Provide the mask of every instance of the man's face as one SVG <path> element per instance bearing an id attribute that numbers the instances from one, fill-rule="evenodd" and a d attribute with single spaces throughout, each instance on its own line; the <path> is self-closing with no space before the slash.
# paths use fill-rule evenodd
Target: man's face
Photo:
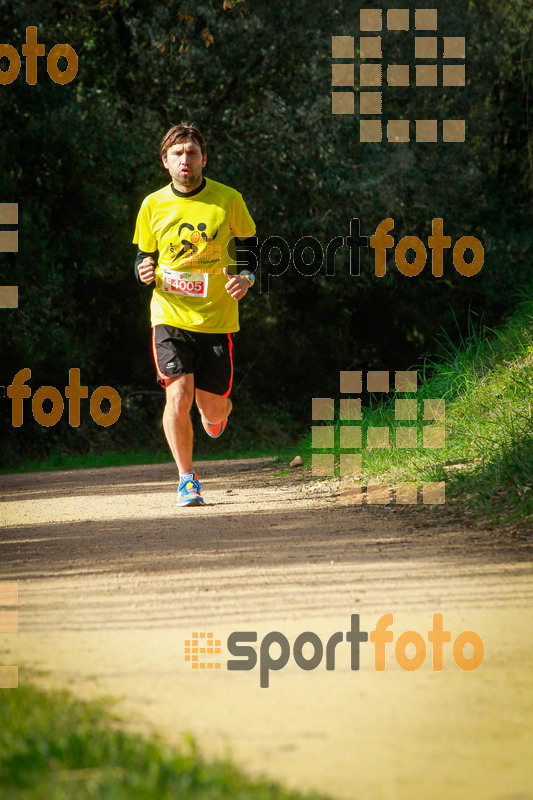
<path id="1" fill-rule="evenodd" d="M 168 171 L 176 188 L 193 189 L 200 185 L 202 177 L 202 170 L 206 163 L 207 156 L 202 154 L 200 146 L 190 140 L 183 140 L 175 144 L 168 149 L 166 155 L 162 157 L 163 164 Z"/>

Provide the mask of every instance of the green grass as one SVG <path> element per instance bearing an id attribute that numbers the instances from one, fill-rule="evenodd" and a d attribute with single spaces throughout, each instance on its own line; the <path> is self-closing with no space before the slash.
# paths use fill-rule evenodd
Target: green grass
<path id="1" fill-rule="evenodd" d="M 53 452 L 48 458 L 27 460 L 17 466 L 10 468 L 0 468 L 0 474 L 6 474 L 62 470 L 71 470 L 93 468 L 116 467 L 135 465 L 173 463 L 173 459 L 168 449 L 157 452 L 146 449 L 127 452 L 107 452 L 81 455 L 75 454 L 66 454 L 60 450 Z M 195 461 L 204 460 L 213 460 L 270 457 L 282 462 L 293 458 L 297 450 L 281 450 L 277 447 L 265 445 L 254 449 L 250 448 L 222 450 L 216 453 L 204 453 L 200 451 L 195 454 Z"/>
<path id="2" fill-rule="evenodd" d="M 67 431 L 58 431 L 55 442 L 47 442 L 39 425 L 31 454 L 19 444 L 6 446 L 2 456 L 5 466 L 0 467 L 0 474 L 111 467 L 149 464 L 172 463 L 172 456 L 164 438 L 160 421 L 163 408 L 164 395 L 158 395 L 159 402 L 143 415 L 139 409 L 133 409 L 127 395 L 123 404 L 123 427 L 114 440 L 108 438 L 109 429 L 105 429 L 103 439 L 95 438 L 94 426 L 73 434 L 72 429 L 66 424 Z M 236 402 L 236 411 L 222 439 L 209 439 L 201 427 L 199 416 L 195 411 L 192 416 L 195 433 L 195 460 L 207 460 L 274 457 L 280 460 L 291 460 L 296 453 L 294 441 L 301 434 L 306 424 L 292 418 L 291 414 L 279 406 L 268 406 L 254 403 L 245 391 L 241 391 Z M 146 431 L 150 431 L 151 441 L 144 445 Z M 82 443 L 85 451 L 78 451 Z"/>
<path id="3" fill-rule="evenodd" d="M 385 449 L 362 449 L 362 480 L 375 479 L 391 484 L 402 481 L 445 481 L 447 500 L 455 500 L 498 522 L 533 519 L 533 299 L 528 298 L 504 327 L 493 331 L 471 324 L 468 334 L 456 346 L 446 334 L 440 341 L 442 355 L 437 359 L 427 359 L 418 370 L 420 381 L 418 392 L 394 396 L 417 399 L 419 422 L 395 421 L 393 399 L 362 410 L 363 446 L 369 426 L 391 428 L 418 425 L 418 446 L 413 449 L 396 448 L 392 431 L 390 447 Z M 446 447 L 435 449 L 423 449 L 423 400 L 443 397 L 446 402 Z M 309 440 L 305 460 L 310 463 L 311 444 Z M 326 452 L 339 454 L 338 448 Z"/>
<path id="4" fill-rule="evenodd" d="M 51 453 L 49 457 L 41 459 L 30 459 L 14 467 L 0 469 L 0 474 L 61 470 L 71 470 L 87 468 L 113 467 L 140 464 L 164 463 L 172 460 L 170 453 L 162 452 L 155 452 L 148 450 L 139 450 L 128 452 L 107 452 L 83 455 L 73 454 L 67 454 L 59 450 Z"/>
<path id="5" fill-rule="evenodd" d="M 181 751 L 168 747 L 159 739 L 148 739 L 124 731 L 103 705 L 78 701 L 65 692 L 45 692 L 31 685 L 25 684 L 17 689 L 2 690 L 0 701 L 0 784 L 2 800 L 88 800 L 95 798 L 108 800 L 245 800 L 327 800 L 321 795 L 290 792 L 270 782 L 249 779 L 228 761 L 208 762 L 202 758 L 192 741 Z"/>

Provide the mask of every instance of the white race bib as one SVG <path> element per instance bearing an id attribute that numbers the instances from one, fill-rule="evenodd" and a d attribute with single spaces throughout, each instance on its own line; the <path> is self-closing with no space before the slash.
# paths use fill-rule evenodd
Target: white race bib
<path id="1" fill-rule="evenodd" d="M 206 297 L 207 293 L 209 274 L 205 273 L 177 272 L 172 270 L 162 269 L 162 287 L 164 292 L 191 297 Z"/>

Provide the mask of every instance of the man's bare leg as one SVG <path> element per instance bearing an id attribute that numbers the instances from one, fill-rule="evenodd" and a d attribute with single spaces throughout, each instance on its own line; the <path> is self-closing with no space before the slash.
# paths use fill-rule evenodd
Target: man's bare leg
<path id="1" fill-rule="evenodd" d="M 180 475 L 193 471 L 192 462 L 193 438 L 193 430 L 190 415 L 190 411 L 194 397 L 194 374 L 188 374 L 175 378 L 170 378 L 165 381 L 166 393 L 166 403 L 163 415 L 163 424 L 165 435 L 178 469 Z"/>
<path id="2" fill-rule="evenodd" d="M 200 389 L 196 389 L 196 403 L 201 414 L 208 422 L 214 424 L 222 421 L 229 415 L 232 409 L 232 403 L 229 398 L 214 394 Z"/>

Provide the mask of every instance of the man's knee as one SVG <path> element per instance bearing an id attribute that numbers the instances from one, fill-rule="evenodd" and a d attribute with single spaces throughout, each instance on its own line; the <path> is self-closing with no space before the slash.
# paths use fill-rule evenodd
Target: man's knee
<path id="1" fill-rule="evenodd" d="M 192 375 L 185 375 L 178 378 L 168 379 L 165 384 L 166 390 L 166 405 L 169 410 L 179 415 L 185 414 L 189 414 L 194 398 L 194 379 Z"/>

